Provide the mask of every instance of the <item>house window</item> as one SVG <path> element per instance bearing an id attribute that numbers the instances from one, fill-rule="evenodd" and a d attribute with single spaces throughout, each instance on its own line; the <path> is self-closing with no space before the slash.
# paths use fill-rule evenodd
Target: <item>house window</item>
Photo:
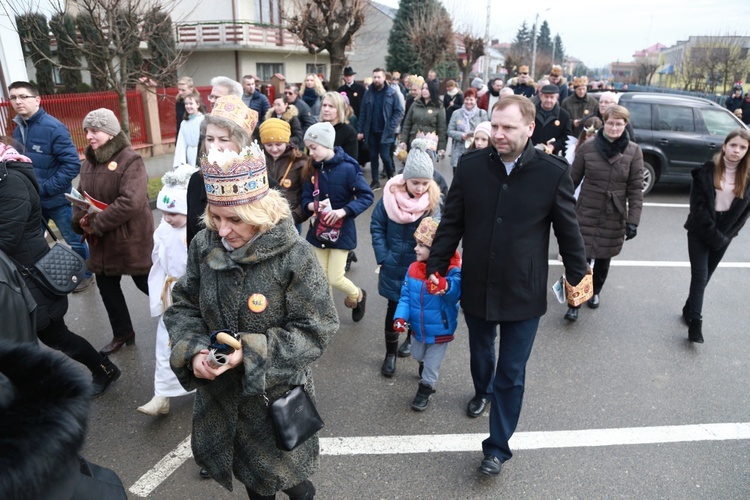
<path id="1" fill-rule="evenodd" d="M 258 23 L 280 26 L 281 24 L 281 17 L 280 13 L 279 0 L 254 0 L 254 21 Z"/>
<path id="2" fill-rule="evenodd" d="M 263 82 L 268 82 L 275 73 L 284 74 L 283 63 L 256 63 L 256 74 L 259 80 Z"/>
<path id="3" fill-rule="evenodd" d="M 324 76 L 326 73 L 326 65 L 324 64 L 312 64 L 308 63 L 307 65 L 306 63 L 306 74 L 310 74 L 311 73 L 316 75 L 321 72 Z"/>

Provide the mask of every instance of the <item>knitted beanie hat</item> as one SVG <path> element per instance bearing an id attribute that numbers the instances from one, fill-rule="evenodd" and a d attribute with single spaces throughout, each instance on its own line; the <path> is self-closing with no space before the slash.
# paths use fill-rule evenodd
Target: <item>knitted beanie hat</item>
<path id="1" fill-rule="evenodd" d="M 120 134 L 121 128 L 119 121 L 114 113 L 110 110 L 106 108 L 101 108 L 92 111 L 85 116 L 83 123 L 83 130 L 90 128 L 104 132 L 112 136 Z"/>
<path id="2" fill-rule="evenodd" d="M 262 144 L 271 143 L 289 143 L 291 136 L 291 129 L 289 123 L 281 119 L 275 118 L 271 118 L 266 120 L 259 126 L 260 138 Z"/>
<path id="3" fill-rule="evenodd" d="M 308 128 L 304 136 L 304 141 L 314 143 L 329 149 L 334 149 L 335 131 L 332 125 L 328 122 L 320 122 L 312 125 Z"/>
<path id="4" fill-rule="evenodd" d="M 428 147 L 427 141 L 423 139 L 415 139 L 412 143 L 410 152 L 408 154 L 403 173 L 403 179 L 422 178 L 433 179 L 434 168 L 431 156 L 427 153 Z"/>
<path id="5" fill-rule="evenodd" d="M 156 206 L 160 210 L 164 212 L 175 213 L 187 215 L 187 189 L 189 181 L 192 175 L 198 169 L 188 164 L 184 164 L 179 166 L 172 171 L 165 173 L 162 178 L 163 187 L 158 194 Z"/>
<path id="6" fill-rule="evenodd" d="M 471 88 L 472 87 L 478 90 L 480 90 L 482 88 L 483 84 L 482 78 L 476 77 L 472 80 L 471 84 Z"/>
<path id="7" fill-rule="evenodd" d="M 485 121 L 477 125 L 474 131 L 474 137 L 479 132 L 486 134 L 488 138 L 491 138 L 491 122 L 487 121 Z"/>

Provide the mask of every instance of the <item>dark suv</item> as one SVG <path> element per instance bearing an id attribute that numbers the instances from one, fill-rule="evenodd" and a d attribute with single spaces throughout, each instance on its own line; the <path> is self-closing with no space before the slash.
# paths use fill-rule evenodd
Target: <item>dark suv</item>
<path id="1" fill-rule="evenodd" d="M 632 124 L 635 134 L 634 141 L 641 146 L 644 157 L 644 194 L 649 192 L 657 181 L 665 181 L 690 178 L 690 171 L 712 158 L 721 147 L 726 136 L 732 130 L 746 126 L 729 111 L 716 103 L 700 98 L 670 94 L 633 92 L 622 94 L 618 102 L 630 111 Z"/>

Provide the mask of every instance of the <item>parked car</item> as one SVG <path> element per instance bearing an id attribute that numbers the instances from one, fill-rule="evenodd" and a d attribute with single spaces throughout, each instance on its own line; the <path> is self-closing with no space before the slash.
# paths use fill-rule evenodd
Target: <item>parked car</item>
<path id="1" fill-rule="evenodd" d="M 632 124 L 635 134 L 634 141 L 641 146 L 644 157 L 644 194 L 649 192 L 656 182 L 689 179 L 691 170 L 709 160 L 716 154 L 721 147 L 724 139 L 729 132 L 740 127 L 747 128 L 740 120 L 725 108 L 716 103 L 701 98 L 671 94 L 634 92 L 622 94 L 618 102 L 630 111 Z"/>

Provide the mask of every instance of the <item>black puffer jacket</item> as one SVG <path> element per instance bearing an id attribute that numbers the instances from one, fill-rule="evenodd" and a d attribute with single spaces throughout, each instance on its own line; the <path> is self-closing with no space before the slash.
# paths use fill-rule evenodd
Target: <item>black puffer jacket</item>
<path id="1" fill-rule="evenodd" d="M 717 223 L 715 206 L 716 200 L 716 191 L 713 178 L 715 165 L 712 161 L 708 161 L 701 167 L 697 168 L 692 171 L 693 182 L 691 187 L 690 202 L 690 211 L 686 222 L 684 226 L 688 231 L 698 235 L 707 246 L 717 250 L 729 244 L 742 228 L 750 215 L 750 184 L 748 182 L 743 199 L 735 198 L 725 216 L 721 220 L 721 224 Z"/>
<path id="2" fill-rule="evenodd" d="M 44 237 L 38 184 L 31 163 L 9 161 L 0 163 L 0 249 L 17 263 L 30 268 L 49 251 L 49 246 Z M 31 279 L 25 277 L 26 284 L 37 304 L 36 315 L 37 331 L 48 326 L 50 319 L 62 319 L 67 311 L 68 303 L 66 296 L 46 296 Z"/>

